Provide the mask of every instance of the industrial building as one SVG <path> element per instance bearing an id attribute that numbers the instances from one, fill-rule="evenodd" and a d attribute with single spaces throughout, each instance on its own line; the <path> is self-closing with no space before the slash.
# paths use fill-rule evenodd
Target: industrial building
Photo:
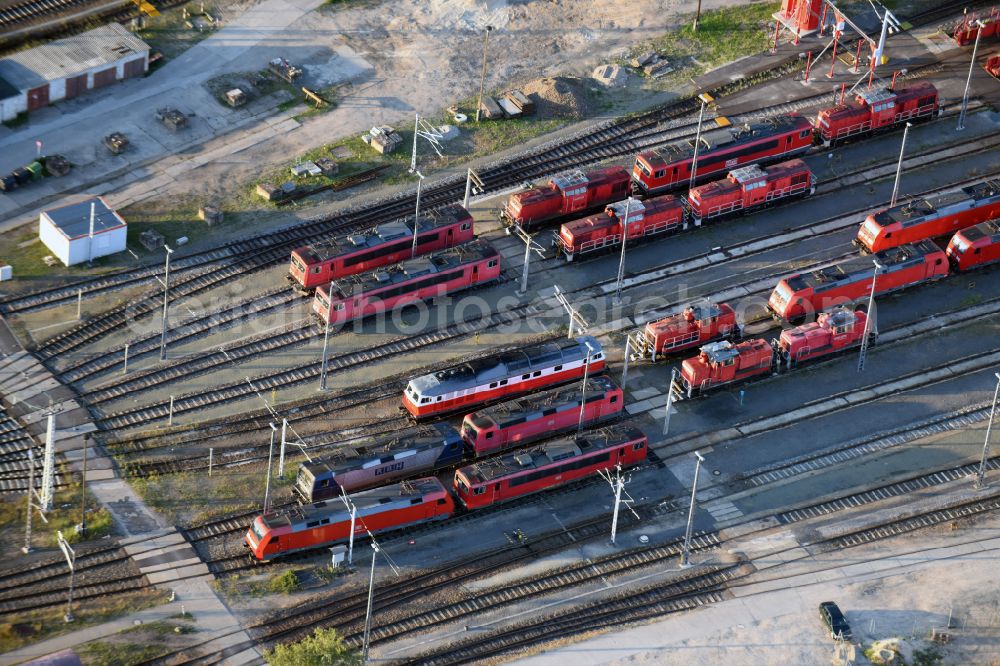
<path id="1" fill-rule="evenodd" d="M 104 87 L 121 80 L 143 76 L 148 70 L 150 46 L 116 22 L 92 30 L 10 55 L 0 60 L 0 120 L 7 121 L 16 118 L 18 114 L 42 108 L 51 103 L 76 97 L 88 90 Z"/>
<path id="2" fill-rule="evenodd" d="M 52 252 L 54 256 L 67 266 L 90 261 L 96 258 L 124 251 L 126 247 L 127 227 L 125 220 L 100 197 L 93 198 L 41 212 L 39 223 L 39 238 Z"/>

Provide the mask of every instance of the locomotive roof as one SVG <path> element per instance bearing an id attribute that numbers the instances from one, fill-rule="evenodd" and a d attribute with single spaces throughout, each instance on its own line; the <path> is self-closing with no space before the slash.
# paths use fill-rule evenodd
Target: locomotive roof
<path id="1" fill-rule="evenodd" d="M 301 249 L 302 257 L 311 261 L 325 261 L 330 258 L 377 246 L 413 234 L 413 222 L 407 219 L 400 219 L 378 225 L 365 231 L 348 234 L 317 242 Z M 418 234 L 468 219 L 472 216 L 459 204 L 451 204 L 438 209 L 422 212 L 419 221 Z"/>
<path id="2" fill-rule="evenodd" d="M 581 336 L 572 340 L 560 339 L 524 348 L 511 350 L 472 360 L 410 380 L 409 387 L 416 390 L 420 395 L 433 395 L 476 386 L 483 383 L 543 367 L 584 359 L 587 355 L 587 342 L 593 347 L 595 354 L 602 352 L 602 345 L 592 336 Z"/>
<path id="3" fill-rule="evenodd" d="M 523 451 L 485 460 L 465 467 L 460 470 L 469 481 L 476 484 L 490 481 L 532 469 L 538 469 L 554 463 L 575 458 L 609 448 L 614 448 L 622 444 L 646 437 L 631 421 L 584 432 L 580 437 L 561 439 Z"/>
<path id="4" fill-rule="evenodd" d="M 991 220 L 963 230 L 959 232 L 967 241 L 974 242 L 989 237 L 991 243 L 996 243 L 1000 242 L 1000 221 L 996 220 Z"/>
<path id="5" fill-rule="evenodd" d="M 642 200 L 634 199 L 627 199 L 629 200 L 615 202 L 607 205 L 605 211 L 607 213 L 612 214 L 619 219 L 624 219 L 627 213 L 629 220 L 633 220 L 642 219 L 645 209 L 645 205 Z"/>
<path id="6" fill-rule="evenodd" d="M 704 355 L 713 363 L 720 363 L 739 356 L 740 353 L 735 344 L 727 340 L 706 344 L 700 348 L 700 353 Z"/>
<path id="7" fill-rule="evenodd" d="M 992 179 L 964 187 L 956 191 L 938 195 L 925 199 L 912 200 L 878 212 L 872 216 L 882 226 L 897 222 L 901 223 L 905 227 L 921 222 L 927 216 L 956 204 L 967 202 L 974 203 L 995 198 L 1000 198 L 1000 179 Z"/>
<path id="8" fill-rule="evenodd" d="M 928 254 L 942 251 L 929 240 L 923 240 L 916 243 L 902 245 L 875 253 L 869 256 L 857 256 L 834 265 L 804 274 L 796 275 L 786 279 L 788 285 L 795 293 L 810 286 L 818 292 L 841 284 L 869 278 L 875 271 L 875 260 L 888 271 L 894 270 L 922 262 Z"/>
<path id="9" fill-rule="evenodd" d="M 346 299 L 356 295 L 403 282 L 422 275 L 438 273 L 478 260 L 499 255 L 488 241 L 477 239 L 468 243 L 426 256 L 420 256 L 398 264 L 368 272 L 349 276 L 333 281 L 332 287 L 337 299 Z M 327 297 L 327 286 L 317 288 L 317 293 L 322 293 L 323 297 Z"/>
<path id="10" fill-rule="evenodd" d="M 485 428 L 495 424 L 502 428 L 542 416 L 545 413 L 557 413 L 569 408 L 578 408 L 581 391 L 580 386 L 574 383 L 573 385 L 557 388 L 511 400 L 477 411 L 469 416 L 472 424 L 478 428 Z M 603 399 L 606 393 L 617 388 L 614 382 L 607 376 L 588 377 L 586 388 L 586 403 Z"/>
<path id="11" fill-rule="evenodd" d="M 839 308 L 832 312 L 822 313 L 818 316 L 817 321 L 808 323 L 797 327 L 793 329 L 783 331 L 780 336 L 796 338 L 805 336 L 811 331 L 822 328 L 828 329 L 843 326 L 852 326 L 856 321 L 857 317 L 854 311 L 848 308 Z"/>
<path id="12" fill-rule="evenodd" d="M 437 492 L 446 492 L 440 481 L 435 476 L 405 481 L 359 492 L 349 495 L 349 499 L 356 506 L 358 519 L 362 519 L 366 516 L 421 503 L 426 495 Z M 338 498 L 291 508 L 278 512 L 267 513 L 262 516 L 266 528 L 292 526 L 302 527 L 311 522 L 327 520 L 324 524 L 350 519 L 350 514 L 342 500 Z"/>
<path id="13" fill-rule="evenodd" d="M 553 176 L 550 180 L 551 183 L 557 186 L 560 190 L 564 190 L 578 186 L 587 184 L 589 180 L 588 176 L 580 169 L 576 169 Z"/>
<path id="14" fill-rule="evenodd" d="M 698 151 L 718 149 L 733 144 L 743 143 L 754 139 L 767 137 L 802 126 L 811 126 L 808 120 L 798 115 L 782 115 L 766 118 L 757 122 L 705 131 L 701 135 L 701 147 Z M 694 140 L 689 138 L 673 142 L 664 146 L 640 153 L 652 167 L 662 166 L 675 161 L 693 156 Z"/>
<path id="15" fill-rule="evenodd" d="M 694 321 L 704 321 L 721 315 L 724 307 L 728 310 L 732 309 L 726 304 L 717 304 L 709 302 L 703 302 L 701 303 L 695 303 L 688 306 L 680 312 L 670 315 L 664 319 L 653 322 L 649 322 L 647 326 L 655 330 L 661 330 L 665 328 L 674 327 L 679 323 L 688 320 L 689 312 Z"/>
<path id="16" fill-rule="evenodd" d="M 300 468 L 307 470 L 315 479 L 320 475 L 331 472 L 335 475 L 351 469 L 362 469 L 407 457 L 415 453 L 438 447 L 450 442 L 460 442 L 461 438 L 457 431 L 445 422 L 430 425 L 420 426 L 366 438 L 356 443 L 338 449 L 332 453 L 314 461 L 303 463 Z"/>

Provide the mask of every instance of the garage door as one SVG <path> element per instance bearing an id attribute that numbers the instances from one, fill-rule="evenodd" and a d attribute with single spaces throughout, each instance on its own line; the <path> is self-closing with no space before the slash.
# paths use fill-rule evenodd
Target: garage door
<path id="1" fill-rule="evenodd" d="M 94 78 L 93 88 L 99 88 L 113 84 L 116 80 L 116 67 L 113 67 L 93 74 Z"/>
<path id="2" fill-rule="evenodd" d="M 66 88 L 65 99 L 71 99 L 83 93 L 87 90 L 87 75 L 84 74 L 79 76 L 66 79 Z"/>
<path id="3" fill-rule="evenodd" d="M 49 85 L 46 83 L 45 85 L 29 90 L 27 94 L 27 109 L 29 112 L 47 106 L 49 102 Z"/>
<path id="4" fill-rule="evenodd" d="M 135 60 L 129 61 L 124 64 L 124 79 L 143 76 L 145 72 L 144 58 L 140 58 Z"/>

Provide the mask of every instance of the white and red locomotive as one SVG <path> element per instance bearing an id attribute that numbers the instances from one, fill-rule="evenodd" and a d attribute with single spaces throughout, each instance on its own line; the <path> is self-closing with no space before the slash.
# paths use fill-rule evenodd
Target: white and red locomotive
<path id="1" fill-rule="evenodd" d="M 538 186 L 510 195 L 500 213 L 500 219 L 510 234 L 512 226 L 518 226 L 528 232 L 544 224 L 570 216 L 577 216 L 601 208 L 608 203 L 623 199 L 628 195 L 629 177 L 627 170 L 621 167 L 603 167 L 586 171 L 580 169 L 553 176 L 546 185 Z"/>
<path id="2" fill-rule="evenodd" d="M 792 370 L 802 363 L 860 345 L 867 319 L 866 313 L 859 310 L 839 309 L 833 312 L 820 314 L 817 321 L 782 332 L 777 340 L 752 339 L 736 344 L 729 341 L 716 342 L 702 347 L 698 356 L 683 361 L 679 381 L 671 388 L 676 399 L 689 398 L 720 387 L 779 372 Z"/>
<path id="3" fill-rule="evenodd" d="M 588 377 L 583 396 L 577 384 L 529 395 L 486 408 L 465 416 L 461 429 L 462 436 L 477 458 L 520 446 L 576 428 L 581 424 L 586 427 L 618 417 L 622 412 L 624 399 L 622 391 L 608 376 Z M 585 403 L 581 419 L 581 400 L 585 395 Z"/>
<path id="4" fill-rule="evenodd" d="M 769 118 L 756 123 L 735 127 L 728 127 L 728 120 L 719 117 L 720 129 L 702 133 L 696 175 L 698 179 L 725 172 L 744 164 L 770 162 L 793 156 L 808 150 L 812 143 L 813 127 L 806 118 L 794 114 Z M 632 174 L 633 183 L 640 192 L 649 194 L 686 185 L 690 180 L 694 149 L 694 140 L 683 139 L 663 147 L 641 152 L 636 158 Z"/>
<path id="5" fill-rule="evenodd" d="M 1000 216 L 1000 179 L 990 179 L 962 188 L 955 192 L 911 201 L 869 214 L 859 229 L 856 242 L 869 252 L 877 252 L 908 243 L 950 235 L 957 231 Z"/>
<path id="6" fill-rule="evenodd" d="M 619 464 L 624 468 L 639 464 L 648 457 L 647 436 L 629 421 L 588 432 L 580 437 L 558 441 L 526 451 L 508 454 L 464 467 L 457 471 L 454 478 L 454 490 L 457 500 L 467 509 L 474 510 L 518 497 L 563 485 L 602 470 L 612 469 Z"/>
<path id="7" fill-rule="evenodd" d="M 357 232 L 298 248 L 292 251 L 288 278 L 301 290 L 309 291 L 344 277 L 373 270 L 411 258 L 413 243 L 413 223 L 399 220 L 379 225 L 366 232 Z M 454 204 L 421 214 L 417 235 L 416 254 L 421 255 L 446 249 L 474 239 L 474 222 L 472 217 L 462 206 Z"/>
<path id="8" fill-rule="evenodd" d="M 955 234 L 949 243 L 946 252 L 949 260 L 953 268 L 958 271 L 966 271 L 1000 261 L 1000 220 L 992 220 L 961 231 Z"/>
<path id="9" fill-rule="evenodd" d="M 643 200 L 632 199 L 609 204 L 603 213 L 563 224 L 558 232 L 553 232 L 552 247 L 570 262 L 575 256 L 602 251 L 622 244 L 624 223 L 627 218 L 628 229 L 626 234 L 627 242 L 631 243 L 680 229 L 685 222 L 685 210 L 682 200 L 672 194 Z"/>
<path id="10" fill-rule="evenodd" d="M 316 289 L 313 304 L 313 311 L 321 321 L 336 324 L 387 312 L 406 304 L 433 298 L 498 280 L 500 276 L 500 254 L 485 240 L 476 241 L 428 256 L 415 258 L 398 265 L 368 273 L 346 277 Z"/>
<path id="11" fill-rule="evenodd" d="M 404 390 L 403 405 L 416 420 L 448 413 L 567 382 L 582 377 L 589 362 L 589 374 L 595 374 L 604 370 L 606 363 L 602 347 L 593 336 L 582 336 L 575 339 L 554 341 L 479 358 L 439 371 L 410 380 Z"/>
<path id="12" fill-rule="evenodd" d="M 690 305 L 681 312 L 653 322 L 648 322 L 643 330 L 634 332 L 630 337 L 630 346 L 634 358 L 647 358 L 654 362 L 660 357 L 703 345 L 718 339 L 739 335 L 740 330 L 734 309 L 726 303 L 704 303 Z"/>
<path id="13" fill-rule="evenodd" d="M 921 81 L 899 90 L 875 88 L 859 92 L 854 100 L 819 111 L 815 123 L 817 137 L 826 146 L 855 137 L 878 131 L 891 129 L 910 121 L 929 119 L 940 114 L 939 97 L 936 87 L 929 82 Z"/>

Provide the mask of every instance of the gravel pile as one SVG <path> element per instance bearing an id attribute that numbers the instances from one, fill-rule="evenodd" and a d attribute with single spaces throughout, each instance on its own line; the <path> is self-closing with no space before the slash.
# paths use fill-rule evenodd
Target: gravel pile
<path id="1" fill-rule="evenodd" d="M 588 95 L 585 87 L 580 79 L 568 77 L 555 77 L 534 80 L 521 87 L 522 92 L 536 102 L 538 116 L 544 118 L 580 118 L 588 114 L 589 110 Z"/>

